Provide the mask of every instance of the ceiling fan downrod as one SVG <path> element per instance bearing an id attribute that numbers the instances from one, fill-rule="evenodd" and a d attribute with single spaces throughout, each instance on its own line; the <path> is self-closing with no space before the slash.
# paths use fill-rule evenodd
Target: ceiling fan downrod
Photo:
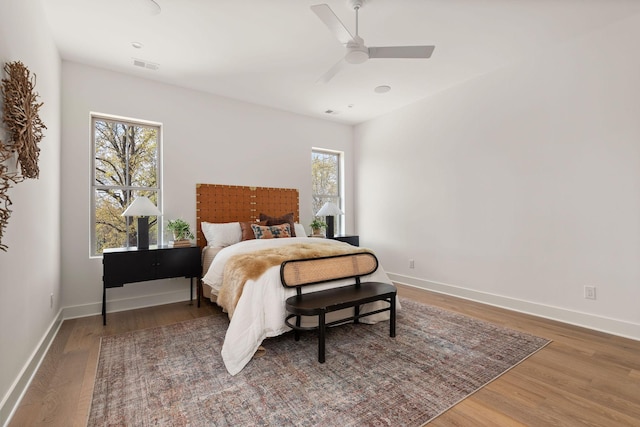
<path id="1" fill-rule="evenodd" d="M 355 35 L 358 36 L 359 34 L 359 8 L 361 8 L 357 6 L 356 8 L 355 6 Z"/>
<path id="2" fill-rule="evenodd" d="M 355 10 L 355 35 L 353 38 L 353 43 L 346 44 L 348 52 L 345 56 L 345 60 L 349 63 L 354 64 L 360 64 L 366 62 L 369 58 L 368 50 L 364 45 L 364 40 L 359 35 L 359 9 L 363 6 L 364 0 L 348 0 L 347 3 Z"/>
<path id="3" fill-rule="evenodd" d="M 355 35 L 358 36 L 359 26 L 358 13 L 360 8 L 364 5 L 365 1 L 363 0 L 347 0 L 347 5 L 353 9 L 355 10 L 355 16 L 356 14 L 355 21 Z"/>

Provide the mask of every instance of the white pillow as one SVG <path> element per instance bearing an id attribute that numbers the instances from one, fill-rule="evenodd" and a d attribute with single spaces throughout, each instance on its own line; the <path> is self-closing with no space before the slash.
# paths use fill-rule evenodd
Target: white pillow
<path id="1" fill-rule="evenodd" d="M 201 222 L 202 231 L 207 241 L 207 246 L 218 247 L 225 247 L 240 242 L 242 238 L 241 228 L 239 222 L 227 223 L 215 223 Z"/>
<path id="2" fill-rule="evenodd" d="M 299 223 L 295 223 L 294 225 L 296 238 L 297 237 L 307 237 L 307 234 L 305 229 L 303 225 Z"/>

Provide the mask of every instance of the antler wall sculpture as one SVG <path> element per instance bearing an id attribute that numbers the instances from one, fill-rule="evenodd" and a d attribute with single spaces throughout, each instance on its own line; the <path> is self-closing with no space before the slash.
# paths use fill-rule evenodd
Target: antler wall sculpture
<path id="1" fill-rule="evenodd" d="M 38 112 L 43 103 L 37 103 L 38 94 L 34 91 L 36 79 L 20 61 L 5 63 L 4 70 L 8 77 L 2 80 L 3 108 L 3 121 L 6 127 L 8 138 L 6 144 L 0 140 L 0 250 L 7 251 L 7 246 L 2 243 L 3 232 L 7 225 L 11 212 L 9 208 L 11 201 L 6 193 L 11 185 L 22 181 L 26 178 L 38 179 L 39 173 L 38 161 L 40 149 L 38 145 L 43 136 L 43 131 L 46 127 L 39 117 Z M 10 172 L 5 163 L 12 157 L 17 152 L 17 162 L 20 166 L 20 172 Z"/>

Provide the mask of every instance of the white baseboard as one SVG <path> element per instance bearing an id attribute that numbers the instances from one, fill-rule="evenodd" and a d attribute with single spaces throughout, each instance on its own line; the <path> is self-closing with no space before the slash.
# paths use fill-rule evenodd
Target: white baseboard
<path id="1" fill-rule="evenodd" d="M 29 386 L 34 376 L 41 364 L 63 321 L 63 311 L 61 308 L 58 313 L 17 377 L 0 404 L 0 425 L 5 426 L 7 425 Z"/>
<path id="2" fill-rule="evenodd" d="M 107 314 L 117 312 L 173 303 L 187 301 L 184 290 L 178 290 L 160 294 L 147 295 L 121 299 L 111 299 L 107 298 Z M 66 307 L 63 310 L 63 319 L 69 319 L 92 316 L 101 314 L 102 310 L 102 302 Z M 195 302 L 195 294 L 194 296 L 194 304 Z"/>
<path id="3" fill-rule="evenodd" d="M 389 277 L 393 282 L 474 301 L 490 305 L 528 314 L 594 330 L 640 341 L 640 324 L 633 323 L 566 309 L 512 298 L 478 291 L 447 284 L 425 280 L 393 273 L 388 273 Z"/>

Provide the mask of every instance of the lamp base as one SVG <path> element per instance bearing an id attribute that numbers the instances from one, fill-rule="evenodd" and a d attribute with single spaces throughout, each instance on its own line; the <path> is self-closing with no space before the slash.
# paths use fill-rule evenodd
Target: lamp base
<path id="1" fill-rule="evenodd" d="M 334 237 L 334 216 L 327 216 L 325 217 L 327 225 L 326 230 L 326 238 L 333 239 Z"/>
<path id="2" fill-rule="evenodd" d="M 148 217 L 138 217 L 137 222 L 137 249 L 149 249 L 149 228 Z"/>

